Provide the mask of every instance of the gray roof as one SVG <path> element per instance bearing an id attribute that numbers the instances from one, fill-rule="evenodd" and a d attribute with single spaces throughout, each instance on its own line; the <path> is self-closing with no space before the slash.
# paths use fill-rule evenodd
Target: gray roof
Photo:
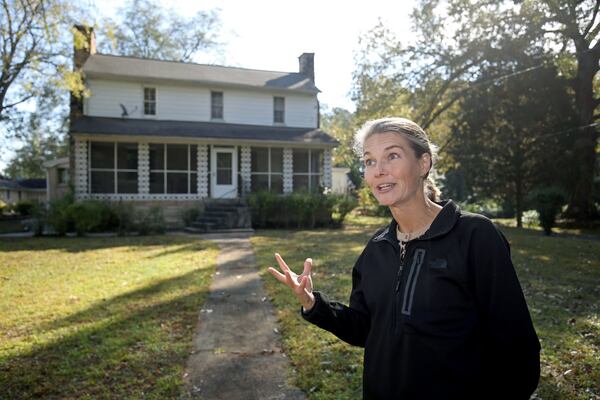
<path id="1" fill-rule="evenodd" d="M 255 142 L 265 141 L 272 142 L 281 142 L 293 144 L 303 144 L 336 146 L 339 142 L 321 130 L 313 128 L 299 128 L 280 126 L 266 126 L 204 122 L 133 119 L 132 119 L 84 116 L 72 121 L 70 131 L 74 133 L 86 134 L 167 137 L 214 139 L 224 139 Z"/>
<path id="2" fill-rule="evenodd" d="M 83 67 L 84 73 L 89 77 L 119 77 L 138 80 L 168 80 L 184 82 L 191 82 L 270 89 L 289 90 L 315 94 L 319 92 L 313 81 L 303 74 L 299 73 L 281 72 L 247 69 L 243 68 L 157 60 L 137 58 L 133 57 L 93 54 L 88 58 Z"/>
<path id="3" fill-rule="evenodd" d="M 0 179 L 0 188 L 5 189 L 26 191 L 33 190 L 46 190 L 46 179 L 34 178 L 36 179 L 18 179 L 16 180 Z"/>

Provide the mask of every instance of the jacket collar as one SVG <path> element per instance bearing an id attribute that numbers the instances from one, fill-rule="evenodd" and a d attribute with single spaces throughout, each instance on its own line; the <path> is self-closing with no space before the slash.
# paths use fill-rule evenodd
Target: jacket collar
<path id="1" fill-rule="evenodd" d="M 449 232 L 454 227 L 460 216 L 460 208 L 451 200 L 442 200 L 444 201 L 434 202 L 442 207 L 442 209 L 433 221 L 430 227 L 422 236 L 414 240 L 426 240 L 441 236 Z M 380 233 L 372 239 L 375 242 L 386 241 L 398 247 L 398 242 L 396 232 L 397 222 L 392 217 L 390 224 Z"/>

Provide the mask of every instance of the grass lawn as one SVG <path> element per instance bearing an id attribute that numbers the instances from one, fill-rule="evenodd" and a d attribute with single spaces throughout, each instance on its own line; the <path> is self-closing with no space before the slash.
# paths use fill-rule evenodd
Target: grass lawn
<path id="1" fill-rule="evenodd" d="M 511 244 L 512 255 L 542 346 L 542 375 L 535 399 L 600 399 L 600 240 L 589 240 L 553 237 L 545 237 L 538 231 L 501 227 Z M 386 218 L 351 217 L 343 230 L 286 231 L 258 231 L 252 240 L 269 296 L 274 300 L 282 327 L 283 345 L 297 372 L 296 384 L 308 393 L 310 399 L 356 399 L 361 397 L 362 349 L 349 346 L 330 334 L 305 322 L 299 315 L 299 305 L 286 287 L 274 280 L 266 270 L 266 266 L 276 266 L 272 253 L 279 252 L 293 268 L 300 271 L 304 259 L 311 256 L 314 261 L 314 281 L 316 289 L 326 292 L 330 297 L 347 303 L 351 287 L 351 269 L 359 254 L 377 227 L 387 224 Z"/>
<path id="2" fill-rule="evenodd" d="M 217 247 L 212 243 L 182 236 L 156 236 L 149 237 L 0 239 L 0 399 L 48 398 L 55 399 L 179 398 L 182 393 L 183 372 L 191 347 L 199 309 L 205 298 L 216 264 Z"/>

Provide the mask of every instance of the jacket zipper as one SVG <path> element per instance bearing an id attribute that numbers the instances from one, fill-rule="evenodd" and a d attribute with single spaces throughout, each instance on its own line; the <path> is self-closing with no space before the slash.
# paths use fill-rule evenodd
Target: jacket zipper
<path id="1" fill-rule="evenodd" d="M 404 261 L 408 252 L 408 244 L 403 254 L 400 250 L 400 262 L 398 266 L 398 270 L 396 280 L 396 284 L 394 293 L 393 310 L 392 325 L 394 334 L 398 334 L 398 319 L 399 317 L 398 312 L 399 304 L 398 306 L 399 293 L 402 281 L 404 266 Z"/>

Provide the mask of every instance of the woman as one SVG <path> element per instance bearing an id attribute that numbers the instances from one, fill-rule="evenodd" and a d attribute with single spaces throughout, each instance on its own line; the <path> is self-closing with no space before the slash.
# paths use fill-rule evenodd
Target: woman
<path id="1" fill-rule="evenodd" d="M 330 332 L 350 344 L 364 347 L 363 398 L 368 399 L 528 399 L 535 389 L 539 378 L 539 343 L 510 256 L 509 244 L 501 232 L 485 216 L 461 211 L 451 200 L 437 201 L 438 193 L 430 177 L 434 152 L 426 133 L 414 122 L 400 118 L 387 118 L 369 122 L 356 134 L 356 143 L 364 161 L 365 179 L 379 203 L 390 208 L 393 218 L 389 226 L 377 232 L 369 241 L 352 270 L 353 285 L 348 306 L 329 300 L 325 294 L 312 290 L 311 259 L 305 260 L 303 273 L 296 276 L 277 253 L 276 259 L 283 273 L 269 267 L 274 277 L 289 286 L 302 305 L 301 314 L 308 321 Z"/>

